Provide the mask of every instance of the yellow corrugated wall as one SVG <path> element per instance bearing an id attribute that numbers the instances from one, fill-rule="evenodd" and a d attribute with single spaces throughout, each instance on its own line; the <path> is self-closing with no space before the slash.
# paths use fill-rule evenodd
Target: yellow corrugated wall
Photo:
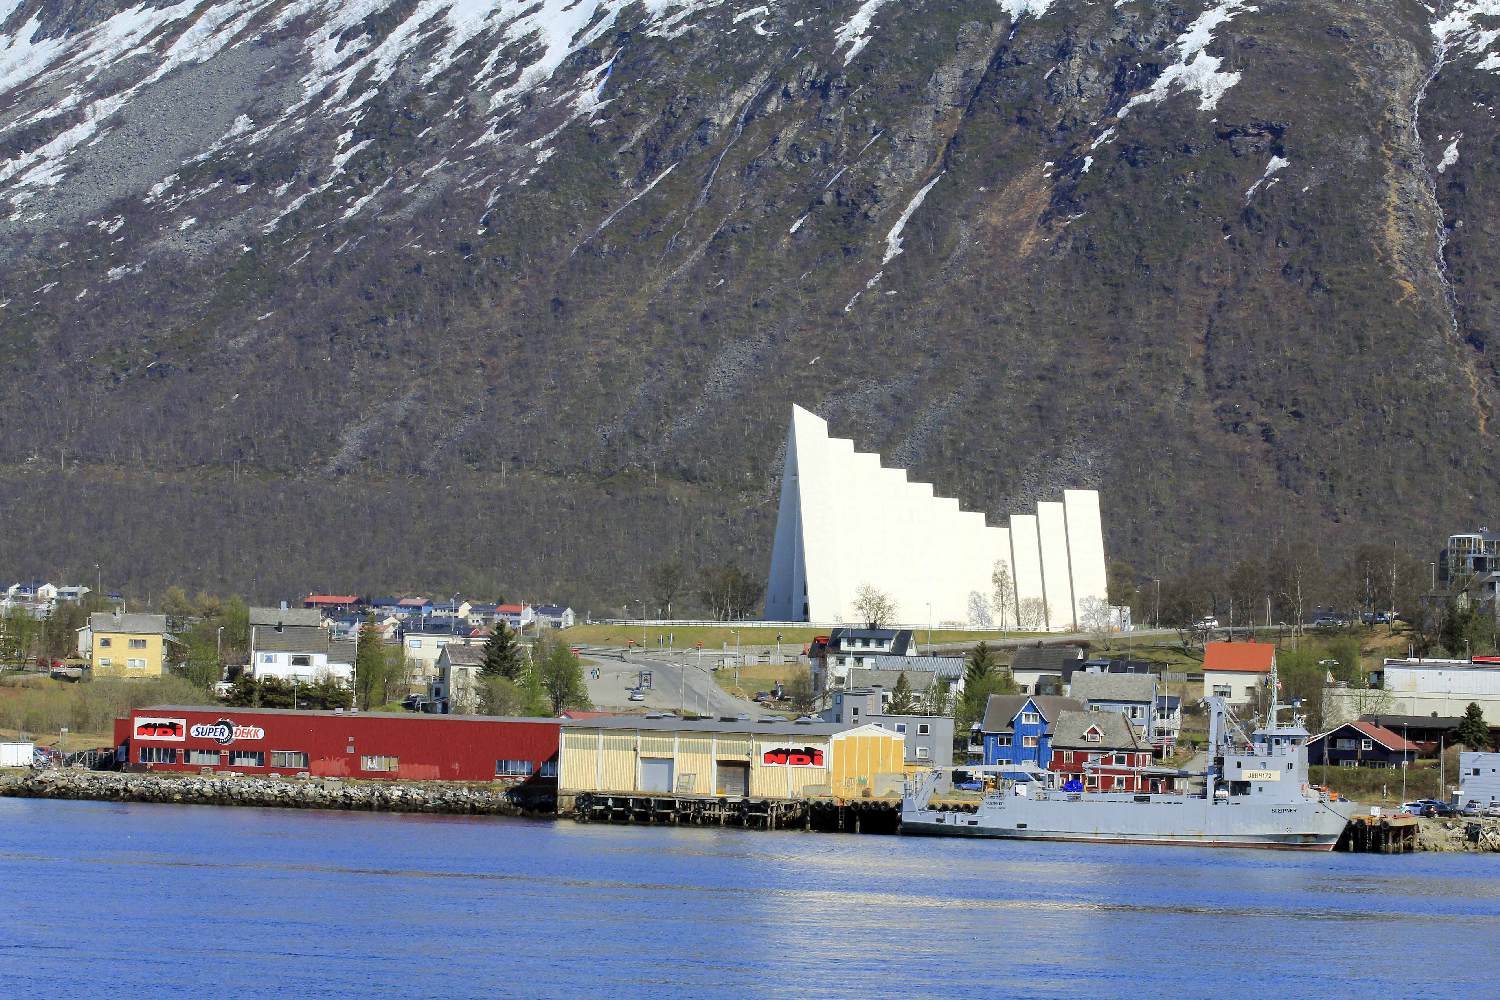
<path id="1" fill-rule="evenodd" d="M 605 732 L 599 770 L 599 791 L 632 792 L 637 790 L 638 773 L 636 747 L 636 733 Z"/>
<path id="2" fill-rule="evenodd" d="M 904 738 L 899 734 L 882 730 L 869 730 L 838 734 L 832 738 L 830 779 L 831 793 L 836 796 L 849 798 L 862 797 L 868 788 L 874 793 L 878 775 L 901 775 L 904 771 Z"/>
<path id="3" fill-rule="evenodd" d="M 677 754 L 675 766 L 675 791 L 683 794 L 710 795 L 714 793 L 715 764 L 713 750 L 713 740 L 708 736 L 684 736 L 678 737 Z M 684 787 L 684 777 L 691 774 L 693 778 L 691 787 Z"/>
<path id="4" fill-rule="evenodd" d="M 598 757 L 597 753 L 599 734 L 598 730 L 588 731 L 566 730 L 562 733 L 559 779 L 560 792 L 573 793 L 594 790 Z"/>

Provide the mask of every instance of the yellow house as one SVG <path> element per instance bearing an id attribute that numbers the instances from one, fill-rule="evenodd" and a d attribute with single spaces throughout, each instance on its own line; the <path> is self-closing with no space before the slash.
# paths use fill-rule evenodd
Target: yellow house
<path id="1" fill-rule="evenodd" d="M 166 616 L 162 615 L 118 612 L 92 613 L 88 625 L 79 630 L 79 654 L 89 662 L 95 677 L 157 678 L 165 673 Z"/>

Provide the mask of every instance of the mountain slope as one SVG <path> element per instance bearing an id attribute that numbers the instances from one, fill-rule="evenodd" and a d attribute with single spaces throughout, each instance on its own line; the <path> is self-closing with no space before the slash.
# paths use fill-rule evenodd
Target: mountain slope
<path id="1" fill-rule="evenodd" d="M 1468 0 L 1430 12 L 1416 3 L 1003 0 L 785 2 L 634 0 L 241 0 L 125 5 L 0 0 L 0 337 L 7 432 L 0 439 L 1 562 L 21 570 L 87 566 L 97 544 L 111 573 L 141 586 L 176 578 L 267 593 L 321 585 L 466 585 L 608 605 L 640 600 L 640 568 L 668 553 L 765 565 L 789 401 L 811 406 L 842 432 L 974 507 L 1000 514 L 1072 485 L 1104 490 L 1109 549 L 1151 570 L 1285 534 L 1334 545 L 1368 532 L 1423 541 L 1483 515 L 1482 486 L 1494 481 L 1493 156 L 1500 3 Z"/>

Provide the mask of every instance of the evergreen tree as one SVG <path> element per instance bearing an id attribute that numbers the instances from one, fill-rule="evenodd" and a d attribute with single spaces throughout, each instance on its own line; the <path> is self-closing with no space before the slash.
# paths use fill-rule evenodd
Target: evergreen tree
<path id="1" fill-rule="evenodd" d="M 1475 703 L 1469 703 L 1457 730 L 1457 739 L 1472 751 L 1488 751 L 1491 747 L 1489 728 L 1484 718 L 1481 708 Z"/>
<path id="2" fill-rule="evenodd" d="M 522 679 L 524 664 L 522 653 L 515 634 L 505 622 L 497 622 L 492 630 L 484 648 L 484 654 L 480 672 L 484 677 L 502 677 L 514 682 Z"/>
<path id="3" fill-rule="evenodd" d="M 980 641 L 970 653 L 965 669 L 965 682 L 966 686 L 988 679 L 993 674 L 996 664 L 994 654 L 985 641 Z"/>
<path id="4" fill-rule="evenodd" d="M 894 715 L 909 715 L 915 711 L 915 702 L 911 685 L 906 672 L 901 671 L 893 688 L 888 713 Z"/>

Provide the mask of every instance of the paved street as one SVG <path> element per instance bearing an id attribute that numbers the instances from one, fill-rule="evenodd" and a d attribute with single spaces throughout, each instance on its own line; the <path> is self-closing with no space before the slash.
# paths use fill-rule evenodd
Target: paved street
<path id="1" fill-rule="evenodd" d="M 584 646 L 581 650 L 590 699 L 600 709 L 646 708 L 652 710 L 723 715 L 750 714 L 753 718 L 763 714 L 757 705 L 724 692 L 713 679 L 710 669 L 715 659 L 706 654 L 701 659 L 696 655 L 633 651 Z M 652 687 L 646 690 L 645 702 L 630 702 L 629 691 L 636 686 L 641 670 L 652 673 Z"/>

